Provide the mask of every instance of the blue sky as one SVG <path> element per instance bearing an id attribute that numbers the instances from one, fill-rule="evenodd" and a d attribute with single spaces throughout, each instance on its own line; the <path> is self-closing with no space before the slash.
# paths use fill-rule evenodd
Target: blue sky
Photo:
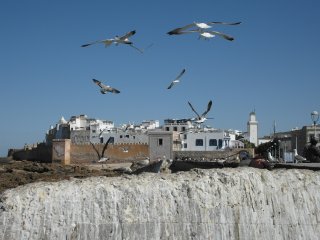
<path id="1" fill-rule="evenodd" d="M 85 114 L 90 117 L 115 121 L 116 126 L 123 123 L 157 119 L 162 123 L 165 118 L 187 118 L 195 116 L 186 102 L 190 101 L 199 112 L 204 111 L 209 100 L 213 100 L 213 106 L 208 116 L 215 118 L 206 124 L 216 128 L 245 130 L 250 112 L 255 109 L 259 126 L 259 136 L 270 134 L 275 120 L 278 132 L 311 124 L 310 112 L 314 110 L 320 111 L 319 97 L 320 77 L 320 2 L 316 0 L 255 1 L 251 0 L 201 1 L 104 1 L 100 0 L 86 1 L 80 0 L 58 1 L 32 0 L 28 1 L 4 0 L 0 2 L 0 111 L 0 156 L 6 156 L 8 148 L 20 148 L 26 143 L 43 142 L 46 131 L 63 116 L 68 119 L 73 115 Z M 232 42 L 217 37 L 209 41 L 198 40 L 196 35 L 169 36 L 165 32 L 195 22 L 222 21 L 228 22 L 241 21 L 241 26 L 214 26 L 215 30 L 229 34 L 236 39 Z M 135 29 L 136 33 L 131 39 L 140 49 L 154 44 L 142 54 L 127 46 L 112 46 L 108 48 L 98 44 L 82 49 L 81 44 L 121 35 Z M 93 77 L 120 90 L 120 94 L 100 94 L 99 89 L 91 82 Z M 179 85 L 170 90 L 165 89 L 184 67 L 186 71 Z"/>

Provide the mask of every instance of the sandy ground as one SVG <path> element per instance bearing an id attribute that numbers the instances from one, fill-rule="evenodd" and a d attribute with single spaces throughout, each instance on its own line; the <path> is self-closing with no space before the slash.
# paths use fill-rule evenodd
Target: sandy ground
<path id="1" fill-rule="evenodd" d="M 122 173 L 113 170 L 122 167 L 127 167 L 131 165 L 131 163 L 112 164 L 108 164 L 80 165 L 73 165 L 65 166 L 57 164 L 45 163 L 40 163 L 28 161 L 16 161 L 6 158 L 0 158 L 0 193 L 7 189 L 34 182 L 41 181 L 56 181 L 73 178 L 84 178 L 94 176 L 105 176 L 109 177 L 118 176 Z"/>

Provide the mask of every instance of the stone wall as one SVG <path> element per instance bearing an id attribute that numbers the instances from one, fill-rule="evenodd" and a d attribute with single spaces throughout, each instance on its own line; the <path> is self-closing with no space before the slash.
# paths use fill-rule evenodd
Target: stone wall
<path id="1" fill-rule="evenodd" d="M 149 148 L 147 144 L 109 144 L 103 156 L 109 158 L 108 163 L 116 162 L 124 162 L 144 159 L 149 156 Z M 95 147 L 101 156 L 105 144 L 94 144 L 94 148 L 91 144 L 85 144 L 81 145 L 77 144 L 71 144 L 71 164 L 90 164 L 98 161 L 99 159 L 98 155 L 95 149 Z"/>
<path id="2" fill-rule="evenodd" d="M 22 149 L 15 149 L 9 150 L 9 154 L 7 155 L 11 154 L 12 158 L 15 160 L 27 160 L 43 162 L 51 162 L 52 160 L 52 149 L 43 143 L 41 143 L 36 146 L 37 147 Z"/>
<path id="3" fill-rule="evenodd" d="M 233 157 L 243 151 L 247 151 L 251 157 L 254 156 L 254 149 L 252 148 L 248 149 L 242 148 L 239 148 L 235 149 L 219 151 L 174 151 L 173 154 L 173 159 L 182 159 L 189 158 L 199 160 L 203 158 L 209 160 L 220 159 L 224 159 L 229 157 L 229 156 Z"/>
<path id="4" fill-rule="evenodd" d="M 152 131 L 150 132 L 149 133 L 149 150 L 150 160 L 162 159 L 164 157 L 171 160 L 172 156 L 173 138 L 173 134 L 172 132 L 160 131 Z"/>
<path id="5" fill-rule="evenodd" d="M 18 160 L 29 160 L 43 162 L 59 162 L 63 164 L 89 164 L 97 162 L 99 159 L 98 155 L 94 148 L 101 154 L 103 150 L 104 144 L 94 144 L 95 148 L 90 144 L 73 144 L 67 139 L 63 139 L 61 140 L 53 141 L 53 146 L 48 146 L 44 144 L 39 144 L 36 148 L 28 149 L 15 150 L 12 154 L 13 159 Z M 129 162 L 144 159 L 150 156 L 149 144 L 110 144 L 105 152 L 104 156 L 109 158 L 108 163 L 120 162 Z M 160 158 L 165 155 L 168 158 L 177 159 L 175 158 L 183 159 L 185 158 L 200 159 L 204 158 L 209 160 L 225 158 L 229 156 L 233 156 L 242 151 L 249 151 L 250 156 L 254 156 L 254 149 L 235 149 L 228 151 L 174 151 L 170 154 L 170 149 L 165 148 L 165 151 L 160 151 L 161 149 L 154 144 L 153 152 L 153 156 L 157 156 Z M 64 144 L 71 145 L 69 150 L 65 148 Z M 160 136 L 164 138 L 168 136 Z"/>
<path id="6" fill-rule="evenodd" d="M 70 151 L 71 143 L 70 139 L 54 139 L 52 143 L 52 162 L 59 163 L 66 165 L 69 165 L 70 163 Z"/>

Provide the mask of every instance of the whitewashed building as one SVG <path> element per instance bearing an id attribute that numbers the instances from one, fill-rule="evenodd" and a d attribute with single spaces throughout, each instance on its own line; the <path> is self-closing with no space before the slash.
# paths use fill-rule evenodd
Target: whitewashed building
<path id="1" fill-rule="evenodd" d="M 243 143 L 235 139 L 235 134 L 224 130 L 199 131 L 195 130 L 191 130 L 180 134 L 182 149 L 181 147 L 181 151 L 212 151 L 223 150 L 227 148 L 239 147 L 243 147 Z"/>
<path id="2" fill-rule="evenodd" d="M 81 114 L 83 115 L 76 116 L 72 116 L 69 121 L 70 129 L 71 131 L 82 130 L 89 130 L 89 128 L 92 132 L 93 133 L 99 133 L 105 130 L 114 128 L 114 124 L 113 121 L 103 120 L 96 119 L 92 118 L 88 118 L 87 115 Z"/>
<path id="3" fill-rule="evenodd" d="M 233 130 L 222 130 L 211 128 L 198 128 L 198 126 L 194 126 L 190 120 L 191 119 L 165 119 L 162 128 L 163 131 L 173 133 L 173 151 L 213 151 L 222 150 L 228 148 L 243 148 L 244 144 L 240 141 L 236 140 L 236 137 L 239 133 Z"/>
<path id="4" fill-rule="evenodd" d="M 162 127 L 163 130 L 166 131 L 170 131 L 183 132 L 189 129 L 194 128 L 193 124 L 192 123 L 189 119 L 166 119 L 164 120 L 164 124 Z"/>
<path id="5" fill-rule="evenodd" d="M 149 130 L 154 129 L 156 129 L 160 127 L 160 125 L 159 120 L 144 120 L 143 122 L 142 120 L 141 127 L 141 128 Z"/>
<path id="6" fill-rule="evenodd" d="M 99 138 L 100 134 L 105 131 L 110 130 L 114 128 L 114 123 L 111 121 L 89 118 L 83 114 L 78 116 L 72 116 L 69 121 L 66 121 L 63 116 L 58 122 L 55 127 L 51 126 L 51 127 L 47 132 L 46 136 L 46 140 L 47 144 L 51 144 L 53 139 L 70 139 L 74 143 L 80 144 L 83 143 L 89 143 L 91 139 L 95 138 Z"/>

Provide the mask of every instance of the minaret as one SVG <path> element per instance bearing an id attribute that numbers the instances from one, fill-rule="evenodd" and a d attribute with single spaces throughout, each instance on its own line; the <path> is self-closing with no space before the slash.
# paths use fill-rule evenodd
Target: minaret
<path id="1" fill-rule="evenodd" d="M 253 112 L 251 112 L 249 116 L 249 120 L 247 124 L 247 131 L 249 135 L 249 142 L 253 143 L 256 147 L 258 144 L 258 121 L 256 121 L 256 115 L 254 110 Z"/>

